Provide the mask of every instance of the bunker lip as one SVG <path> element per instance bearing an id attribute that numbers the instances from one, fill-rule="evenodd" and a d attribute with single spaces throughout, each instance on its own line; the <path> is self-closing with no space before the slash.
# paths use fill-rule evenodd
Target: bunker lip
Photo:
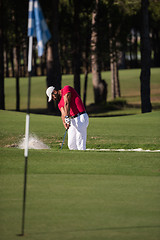
<path id="1" fill-rule="evenodd" d="M 106 152 L 110 151 L 117 152 L 160 152 L 160 150 L 148 150 L 150 149 L 145 150 L 141 148 L 133 149 L 89 149 L 89 148 L 85 150 L 90 151 L 105 151 L 103 152 L 107 151 Z"/>

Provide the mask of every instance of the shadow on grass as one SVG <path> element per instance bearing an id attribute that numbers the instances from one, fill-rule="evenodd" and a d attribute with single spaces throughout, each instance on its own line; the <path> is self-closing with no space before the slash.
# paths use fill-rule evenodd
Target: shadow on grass
<path id="1" fill-rule="evenodd" d="M 58 116 L 60 116 L 60 113 L 55 111 L 53 112 L 49 112 L 47 108 L 38 108 L 36 109 L 30 109 L 29 113 L 30 112 L 32 114 L 48 115 Z M 17 112 L 21 112 L 25 113 L 28 111 L 25 109 L 19 109 L 21 110 Z M 17 111 L 15 110 L 11 109 L 13 110 L 7 110 L 10 111 Z"/>
<path id="2" fill-rule="evenodd" d="M 157 226 L 132 226 L 116 227 L 102 228 L 86 229 L 82 229 L 64 230 L 48 232 L 39 232 L 31 233 L 27 233 L 28 236 L 35 235 L 53 233 L 51 234 L 56 233 L 66 233 L 87 232 L 105 231 L 116 230 L 121 230 L 136 229 L 146 229 L 150 228 L 148 229 L 154 228 L 152 229 L 156 228 L 160 228 L 160 225 L 155 225 Z"/>
<path id="3" fill-rule="evenodd" d="M 139 104 L 128 104 L 126 100 L 122 99 L 117 99 L 112 101 L 100 104 L 91 104 L 86 106 L 86 110 L 90 118 L 91 117 L 114 117 L 123 116 L 134 115 L 138 112 L 136 111 L 141 109 L 141 105 Z M 58 110 L 51 112 L 46 108 L 33 108 L 35 109 L 30 109 L 30 113 L 32 114 L 51 115 L 56 116 L 60 116 L 60 111 Z M 159 110 L 160 108 L 160 104 L 154 104 L 156 105 L 152 105 L 152 109 L 155 110 Z M 22 109 L 18 112 L 25 112 L 26 114 L 26 109 Z M 11 111 L 17 111 L 15 110 L 8 110 Z M 130 110 L 132 110 L 133 113 L 132 114 Z"/>
<path id="4" fill-rule="evenodd" d="M 119 100 L 111 101 L 106 103 L 98 104 L 91 104 L 86 107 L 87 111 L 90 117 L 113 117 L 122 116 L 133 115 L 128 112 L 128 108 L 131 108 L 131 106 L 128 107 L 126 100 L 121 99 Z M 118 112 L 122 111 L 122 113 L 116 113 L 117 110 Z M 137 107 L 140 108 L 140 107 L 141 106 Z"/>
<path id="5" fill-rule="evenodd" d="M 113 117 L 124 116 L 133 115 L 135 114 L 124 113 L 120 114 L 119 112 L 119 114 L 115 114 L 114 111 L 116 110 L 111 110 L 107 111 L 106 109 L 91 110 L 90 107 L 86 107 L 87 112 L 90 118 L 91 117 Z M 60 113 L 54 112 L 50 112 L 46 109 L 30 109 L 30 113 L 33 114 L 47 115 L 56 116 L 60 116 Z M 17 112 L 21 112 L 25 113 L 27 112 L 26 109 L 22 109 L 19 111 Z M 17 111 L 12 109 L 13 110 L 7 110 L 10 111 Z M 108 112 L 110 112 L 110 115 L 108 115 Z"/>

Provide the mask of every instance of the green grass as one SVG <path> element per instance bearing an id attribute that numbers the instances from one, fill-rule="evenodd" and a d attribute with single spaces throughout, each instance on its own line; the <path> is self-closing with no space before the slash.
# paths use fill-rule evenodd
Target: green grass
<path id="1" fill-rule="evenodd" d="M 111 109 L 107 106 L 103 109 L 103 113 L 105 110 L 105 115 L 113 115 L 132 114 L 136 114 L 141 112 L 140 107 L 141 100 L 140 99 L 140 69 L 134 69 L 130 70 L 120 70 L 119 73 L 120 79 L 121 97 L 122 101 L 124 99 L 130 105 L 126 105 L 117 109 Z M 37 111 L 42 112 L 47 106 L 45 91 L 46 89 L 46 77 L 32 77 L 31 86 L 31 107 L 32 111 Z M 7 110 L 16 110 L 16 82 L 15 78 L 5 78 L 5 102 Z M 160 108 L 160 81 L 159 83 L 160 68 L 152 68 L 151 71 L 151 101 L 154 108 Z M 28 78 L 20 78 L 20 110 L 26 110 L 27 106 Z M 88 76 L 87 101 L 87 110 L 90 111 L 89 105 L 94 103 L 93 87 L 92 82 L 92 76 L 90 73 Z M 108 86 L 108 94 L 107 101 L 109 102 L 112 100 L 111 97 L 110 70 L 106 72 L 102 72 L 102 78 L 107 82 Z M 68 84 L 73 86 L 73 75 L 62 75 L 62 87 Z M 83 100 L 84 80 L 84 76 L 82 73 L 81 78 L 81 95 Z"/>
<path id="2" fill-rule="evenodd" d="M 28 167 L 27 202 L 26 209 L 25 238 L 30 240 L 35 239 L 41 240 L 48 239 L 66 240 L 71 239 L 87 240 L 92 239 L 100 240 L 101 239 L 134 239 L 139 240 L 144 239 L 152 240 L 159 239 L 160 229 L 160 185 L 159 176 L 160 162 L 158 153 L 112 153 L 60 151 L 50 150 L 36 151 L 30 150 L 29 156 Z M 1 211 L 0 220 L 1 239 L 5 240 L 12 239 L 20 239 L 15 235 L 21 233 L 22 200 L 23 184 L 23 169 L 24 165 L 23 156 L 23 151 L 16 149 L 1 149 L 0 174 L 1 183 L 0 192 Z"/>
<path id="3" fill-rule="evenodd" d="M 65 131 L 60 117 L 30 114 L 30 133 L 36 134 L 43 141 L 50 146 L 50 150 L 29 150 L 27 188 L 26 214 L 25 221 L 25 239 L 32 240 L 56 239 L 57 240 L 128 240 L 159 240 L 160 232 L 160 153 L 128 152 L 71 151 L 67 150 L 67 137 L 62 151 L 60 147 Z M 18 143 L 24 135 L 25 129 L 25 118 L 26 114 L 12 111 L 0 111 L 0 224 L 0 239 L 5 240 L 11 239 L 16 240 L 21 238 L 16 235 L 21 233 L 24 169 L 24 151 L 16 148 L 9 147 L 10 145 Z M 131 148 L 160 149 L 160 112 L 157 111 L 152 113 L 118 117 L 103 117 L 90 118 L 90 122 L 88 130 L 87 148 Z"/>

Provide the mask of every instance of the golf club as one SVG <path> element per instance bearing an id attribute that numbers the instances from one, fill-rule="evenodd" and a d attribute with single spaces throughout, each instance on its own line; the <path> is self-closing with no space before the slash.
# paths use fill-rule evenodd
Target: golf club
<path id="1" fill-rule="evenodd" d="M 63 140 L 61 147 L 61 149 L 62 149 L 64 142 L 66 134 L 68 129 L 66 128 Z"/>

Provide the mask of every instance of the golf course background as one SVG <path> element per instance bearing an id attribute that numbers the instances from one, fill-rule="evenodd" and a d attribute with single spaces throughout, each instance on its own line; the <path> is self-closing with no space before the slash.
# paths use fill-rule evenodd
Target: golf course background
<path id="1" fill-rule="evenodd" d="M 47 150 L 29 150 L 28 167 L 26 212 L 25 225 L 25 239 L 32 240 L 54 240 L 100 240 L 104 239 L 123 240 L 160 240 L 160 152 L 103 152 L 98 149 L 140 149 L 160 150 L 160 125 L 159 96 L 160 86 L 159 81 L 160 69 L 152 69 L 151 98 L 155 108 L 152 113 L 140 114 L 140 109 L 135 106 L 140 104 L 139 83 L 135 76 L 139 75 L 139 70 L 131 70 L 121 71 L 122 75 L 127 73 L 126 77 L 121 82 L 122 97 L 133 107 L 126 106 L 122 109 L 95 113 L 91 113 L 90 122 L 88 129 L 87 148 L 96 149 L 89 151 L 69 151 L 67 147 L 67 136 L 62 150 L 60 149 L 65 130 L 59 116 L 35 114 L 30 114 L 30 134 L 36 136 L 51 148 Z M 25 128 L 25 112 L 15 112 L 15 80 L 7 78 L 5 82 L 6 108 L 11 111 L 0 111 L 0 240 L 16 240 L 21 238 L 17 235 L 21 233 L 22 212 L 24 169 L 24 151 L 17 148 L 18 144 L 24 136 Z M 32 82 L 31 109 L 42 109 L 46 107 L 45 86 L 45 77 L 33 78 Z M 27 97 L 27 79 L 21 79 L 21 110 L 26 109 Z M 87 104 L 93 104 L 93 99 L 91 83 L 89 81 L 88 86 Z M 71 83 L 70 76 L 64 76 L 63 86 Z M 139 113 L 133 116 L 127 114 Z M 112 115 L 126 115 L 114 117 Z M 107 99 L 111 101 L 110 94 Z"/>
<path id="2" fill-rule="evenodd" d="M 119 72 L 121 93 L 121 98 L 116 100 L 115 103 L 119 101 L 122 106 L 122 103 L 127 102 L 128 105 L 124 105 L 120 110 L 117 105 L 113 107 L 113 103 L 111 97 L 111 88 L 110 71 L 102 72 L 102 77 L 106 82 L 108 87 L 108 91 L 107 102 L 106 106 L 100 106 L 96 107 L 89 106 L 94 103 L 93 87 L 92 82 L 92 78 L 91 74 L 88 74 L 87 95 L 86 103 L 88 112 L 94 112 L 94 116 L 98 110 L 99 115 L 104 115 L 135 114 L 141 112 L 140 106 L 141 102 L 140 95 L 140 69 L 131 69 L 127 70 L 120 70 Z M 46 89 L 46 76 L 40 77 L 32 77 L 31 84 L 31 110 L 35 112 L 43 112 L 47 107 L 47 98 L 45 93 Z M 159 80 L 160 72 L 160 68 L 151 68 L 151 100 L 153 109 L 160 109 L 160 84 Z M 5 78 L 5 106 L 7 110 L 16 110 L 16 78 Z M 28 84 L 28 78 L 20 78 L 20 111 L 26 111 L 27 106 Z M 62 75 L 62 87 L 66 85 L 73 86 L 73 75 Z M 81 76 L 81 96 L 83 100 L 84 84 L 84 73 Z"/>

